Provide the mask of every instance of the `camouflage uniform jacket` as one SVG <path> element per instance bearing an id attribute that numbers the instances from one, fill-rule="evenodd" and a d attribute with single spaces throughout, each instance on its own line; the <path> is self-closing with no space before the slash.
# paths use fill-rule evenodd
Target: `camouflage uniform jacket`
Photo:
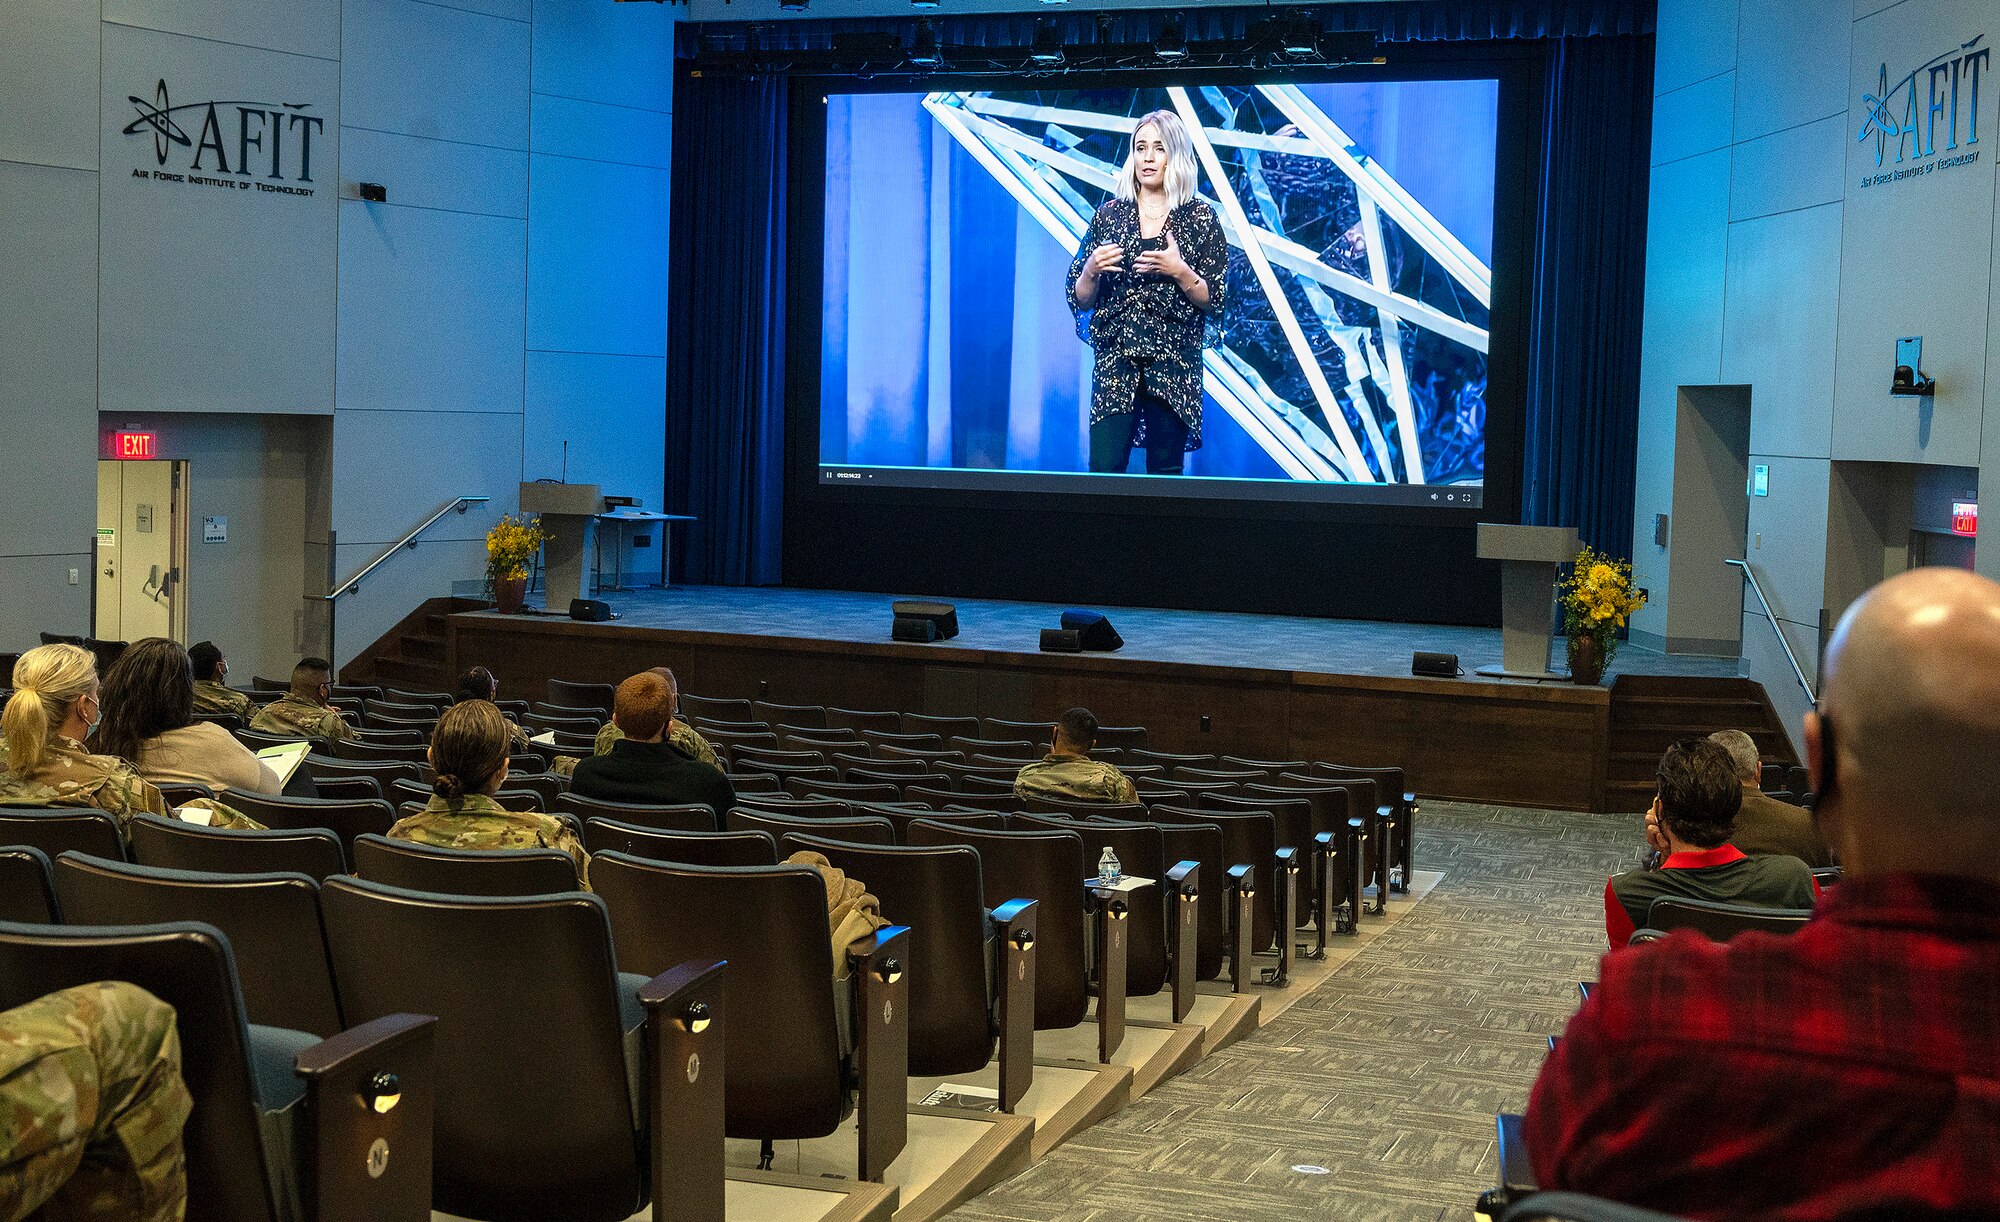
<path id="1" fill-rule="evenodd" d="M 389 830 L 388 837 L 434 847 L 480 850 L 501 849 L 554 848 L 567 853 L 577 864 L 579 879 L 587 890 L 588 856 L 574 832 L 564 823 L 543 813 L 505 810 L 491 797 L 481 794 L 468 794 L 452 800 L 433 795 L 424 810 L 401 819 Z"/>
<path id="2" fill-rule="evenodd" d="M 8 1138 L 0 1153 L 0 1218 L 108 1219 L 177 1222 L 185 1215 L 186 1185 L 182 1132 L 193 1106 L 183 1079 L 174 1008 L 128 982 L 103 982 L 64 989 L 0 1014 L 0 1129 Z"/>
<path id="3" fill-rule="evenodd" d="M 1133 782 L 1113 765 L 1081 756 L 1051 753 L 1039 761 L 1023 766 L 1017 777 L 1013 793 L 1018 797 L 1035 796 L 1076 801 L 1114 803 L 1131 803 L 1138 800 Z"/>
<path id="4" fill-rule="evenodd" d="M 197 714 L 232 714 L 249 720 L 252 710 L 250 698 L 246 695 L 232 690 L 221 683 L 212 680 L 198 681 L 194 684 L 193 712 Z"/>
<path id="5" fill-rule="evenodd" d="M 723 768 L 713 748 L 692 726 L 678 719 L 672 719 L 665 739 L 683 754 L 715 767 Z M 614 722 L 606 721 L 595 738 L 593 754 L 599 756 L 608 754 L 613 744 L 626 736 Z"/>
<path id="6" fill-rule="evenodd" d="M 131 766 L 117 757 L 89 754 L 82 743 L 59 735 L 51 737 L 47 757 L 32 777 L 23 777 L 10 770 L 0 774 L 0 805 L 31 806 L 94 807 L 119 817 L 121 827 L 135 814 L 143 812 L 172 816 L 159 790 L 139 776 Z"/>
<path id="7" fill-rule="evenodd" d="M 288 694 L 259 711 L 249 724 L 249 728 L 260 732 L 291 737 L 322 738 L 333 742 L 355 738 L 355 733 L 338 710 Z"/>

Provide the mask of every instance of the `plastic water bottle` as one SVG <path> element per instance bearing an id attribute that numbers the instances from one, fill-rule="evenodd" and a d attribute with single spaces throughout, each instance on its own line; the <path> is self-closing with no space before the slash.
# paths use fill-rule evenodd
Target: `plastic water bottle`
<path id="1" fill-rule="evenodd" d="M 1121 863 L 1112 849 L 1107 845 L 1101 854 L 1098 866 L 1098 883 L 1105 886 L 1116 885 L 1121 879 Z"/>

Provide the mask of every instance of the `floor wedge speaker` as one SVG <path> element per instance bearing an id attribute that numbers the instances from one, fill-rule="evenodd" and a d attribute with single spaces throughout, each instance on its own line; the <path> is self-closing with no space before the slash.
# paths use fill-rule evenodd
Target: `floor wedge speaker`
<path id="1" fill-rule="evenodd" d="M 1087 651 L 1114 651 L 1122 647 L 1123 641 L 1104 614 L 1083 610 L 1067 610 L 1061 616 L 1061 628 L 1078 632 L 1082 650 Z"/>
<path id="2" fill-rule="evenodd" d="M 958 626 L 954 604 L 924 600 L 899 600 L 892 603 L 892 612 L 898 622 L 908 619 L 929 621 L 933 626 L 935 634 L 927 639 L 932 640 L 954 638 L 958 633 Z M 892 632 L 894 639 L 917 639 Z"/>
<path id="3" fill-rule="evenodd" d="M 1045 629 L 1040 630 L 1040 651 L 1050 652 L 1079 653 L 1083 650 L 1079 632 L 1073 629 L 1061 628 Z"/>

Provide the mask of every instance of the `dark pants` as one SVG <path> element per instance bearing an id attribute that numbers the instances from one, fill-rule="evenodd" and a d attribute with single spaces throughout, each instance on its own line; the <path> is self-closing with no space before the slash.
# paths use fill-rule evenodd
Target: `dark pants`
<path id="1" fill-rule="evenodd" d="M 1144 413 L 1146 472 L 1155 475 L 1181 475 L 1184 470 L 1188 426 L 1160 399 L 1141 390 L 1138 395 L 1134 410 L 1111 416 L 1090 426 L 1090 471 L 1094 473 L 1124 473 L 1127 468 L 1134 435 Z"/>

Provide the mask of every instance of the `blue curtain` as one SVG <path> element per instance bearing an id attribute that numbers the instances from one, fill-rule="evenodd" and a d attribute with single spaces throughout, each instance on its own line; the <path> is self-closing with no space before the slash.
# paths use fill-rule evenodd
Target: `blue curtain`
<path id="1" fill-rule="evenodd" d="M 1564 39 L 1549 46 L 1539 219 L 1540 243 L 1531 283 L 1531 323 L 1522 516 L 1523 523 L 1577 527 L 1583 543 L 1623 558 L 1631 553 L 1647 213 L 1654 39 L 1650 36 Z"/>
<path id="2" fill-rule="evenodd" d="M 777 76 L 754 79 L 702 79 L 676 97 L 674 137 L 677 172 L 673 175 L 665 467 L 669 511 L 696 515 L 680 565 L 682 578 L 695 583 L 750 585 L 779 583 L 782 512 L 785 327 L 787 83 Z"/>

